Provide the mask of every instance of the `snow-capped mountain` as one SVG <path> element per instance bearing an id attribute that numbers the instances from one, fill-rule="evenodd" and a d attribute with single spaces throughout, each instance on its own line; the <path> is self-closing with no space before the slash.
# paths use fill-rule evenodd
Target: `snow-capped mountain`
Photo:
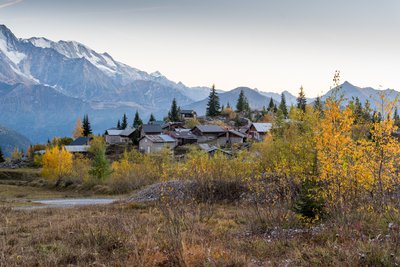
<path id="1" fill-rule="evenodd" d="M 0 83 L 1 107 L 0 123 L 5 121 L 5 125 L 20 131 L 25 131 L 26 120 L 30 116 L 32 126 L 28 135 L 34 141 L 42 141 L 55 132 L 51 129 L 63 120 L 64 127 L 60 128 L 59 135 L 69 135 L 74 120 L 84 111 L 95 117 L 102 112 L 101 124 L 93 126 L 103 129 L 113 126 L 114 122 L 121 116 L 121 112 L 127 112 L 132 114 L 138 109 L 144 119 L 152 113 L 161 118 L 166 112 L 174 97 L 182 106 L 203 98 L 204 89 L 190 88 L 181 83 L 176 83 L 169 80 L 159 72 L 149 74 L 116 61 L 107 53 L 99 53 L 78 42 L 70 41 L 64 41 L 54 42 L 45 38 L 18 39 L 5 25 L 0 25 Z M 41 113 L 48 115 L 45 108 L 49 103 L 50 95 L 57 96 L 51 100 L 58 102 L 59 106 L 45 121 L 37 119 L 45 116 Z M 69 118 L 64 114 L 71 107 L 76 107 L 68 113 Z M 26 109 L 30 110 L 29 116 L 25 115 Z M 24 102 L 24 106 L 19 105 Z"/>

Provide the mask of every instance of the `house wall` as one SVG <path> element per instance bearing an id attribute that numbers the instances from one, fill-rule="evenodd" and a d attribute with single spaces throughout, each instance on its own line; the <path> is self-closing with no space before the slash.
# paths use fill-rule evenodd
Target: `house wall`
<path id="1" fill-rule="evenodd" d="M 106 135 L 105 138 L 107 144 L 127 144 L 132 143 L 132 142 L 131 138 L 127 137 L 116 136 L 112 136 Z"/>
<path id="2" fill-rule="evenodd" d="M 235 136 L 231 136 L 229 139 L 229 143 L 232 144 L 240 144 L 244 143 L 243 138 Z"/>
<path id="3" fill-rule="evenodd" d="M 114 136 L 106 135 L 105 138 L 107 144 L 117 144 L 121 143 L 120 136 Z"/>
<path id="4" fill-rule="evenodd" d="M 147 139 L 148 138 L 143 138 L 139 143 L 139 150 L 147 154 L 149 153 L 153 153 L 161 151 L 164 147 L 167 147 L 172 150 L 173 149 L 177 146 L 176 142 L 172 143 L 154 143 Z"/>

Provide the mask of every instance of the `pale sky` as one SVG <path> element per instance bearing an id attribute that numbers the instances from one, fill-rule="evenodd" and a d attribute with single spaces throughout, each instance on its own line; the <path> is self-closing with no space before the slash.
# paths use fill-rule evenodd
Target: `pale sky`
<path id="1" fill-rule="evenodd" d="M 343 81 L 347 80 L 356 85 L 400 89 L 400 0 L 182 0 L 0 0 L 0 24 L 6 24 L 19 38 L 44 37 L 53 40 L 76 40 L 100 52 L 107 52 L 119 61 L 148 72 L 159 71 L 173 81 L 180 81 L 189 86 L 211 86 L 214 82 L 217 87 L 226 90 L 246 86 L 264 91 L 280 92 L 284 90 L 297 94 L 299 86 L 303 85 L 308 97 L 320 95 L 330 88 L 335 70 L 341 70 Z"/>

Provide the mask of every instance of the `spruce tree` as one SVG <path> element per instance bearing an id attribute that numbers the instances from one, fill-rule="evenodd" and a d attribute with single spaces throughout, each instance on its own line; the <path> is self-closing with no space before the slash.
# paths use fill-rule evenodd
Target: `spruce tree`
<path id="1" fill-rule="evenodd" d="M 121 127 L 119 127 L 123 130 L 125 130 L 127 128 L 128 124 L 128 120 L 126 114 L 124 113 L 122 120 Z"/>
<path id="2" fill-rule="evenodd" d="M 278 109 L 276 103 L 274 103 L 273 112 L 276 113 L 277 113 Z"/>
<path id="3" fill-rule="evenodd" d="M 394 111 L 394 115 L 393 117 L 394 123 L 398 128 L 400 125 L 400 115 L 399 117 L 397 106 Z"/>
<path id="4" fill-rule="evenodd" d="M 139 113 L 140 112 L 136 111 L 134 119 L 133 126 L 135 128 L 139 128 L 143 123 L 143 122 L 140 118 Z"/>
<path id="5" fill-rule="evenodd" d="M 120 120 L 118 120 L 117 125 L 117 129 L 121 129 L 121 125 Z"/>
<path id="6" fill-rule="evenodd" d="M 153 113 L 151 113 L 149 121 L 150 124 L 156 121 L 155 117 L 154 117 Z"/>
<path id="7" fill-rule="evenodd" d="M 83 136 L 87 137 L 92 134 L 92 131 L 88 115 L 86 114 L 83 119 L 82 125 L 83 131 Z"/>
<path id="8" fill-rule="evenodd" d="M 313 106 L 314 110 L 315 111 L 321 114 L 322 114 L 323 110 L 323 105 L 320 97 L 318 96 L 315 101 Z"/>
<path id="9" fill-rule="evenodd" d="M 242 112 L 246 112 L 250 110 L 250 107 L 246 96 L 245 95 L 243 90 L 241 90 L 239 96 L 238 101 L 237 99 L 237 104 L 236 106 L 237 112 L 241 113 Z"/>
<path id="10" fill-rule="evenodd" d="M 211 89 L 207 105 L 207 110 L 206 115 L 211 117 L 216 116 L 218 116 L 220 113 L 220 105 L 218 93 L 216 92 L 215 85 L 213 85 Z"/>
<path id="11" fill-rule="evenodd" d="M 279 106 L 279 110 L 281 111 L 284 118 L 285 119 L 289 118 L 288 117 L 288 112 L 286 102 L 285 96 L 282 92 L 281 97 L 281 102 Z"/>
<path id="12" fill-rule="evenodd" d="M 307 102 L 304 91 L 303 86 L 301 86 L 298 98 L 297 99 L 297 107 L 303 111 L 304 113 L 306 110 L 306 106 Z"/>
<path id="13" fill-rule="evenodd" d="M 226 108 L 231 108 L 230 103 L 228 101 Z"/>
<path id="14" fill-rule="evenodd" d="M 171 108 L 168 114 L 168 120 L 172 122 L 176 122 L 180 121 L 180 108 L 178 107 L 176 99 L 174 98 L 171 105 Z"/>
<path id="15" fill-rule="evenodd" d="M 0 148 L 0 163 L 5 162 L 4 154 L 3 153 L 1 147 Z"/>
<path id="16" fill-rule="evenodd" d="M 275 106 L 274 102 L 272 98 L 270 98 L 270 100 L 267 110 L 269 112 L 274 112 L 274 108 Z"/>

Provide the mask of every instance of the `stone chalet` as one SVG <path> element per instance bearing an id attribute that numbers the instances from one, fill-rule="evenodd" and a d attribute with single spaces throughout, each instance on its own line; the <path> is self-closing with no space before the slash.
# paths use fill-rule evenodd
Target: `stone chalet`
<path id="1" fill-rule="evenodd" d="M 164 134 L 160 134 L 158 135 L 146 135 L 142 137 L 139 141 L 139 151 L 140 151 L 147 154 L 161 151 L 162 149 L 166 147 L 172 150 L 173 149 L 177 146 L 177 140 L 173 138 L 170 136 Z"/>
<path id="2" fill-rule="evenodd" d="M 135 132 L 138 130 L 134 128 L 128 128 L 124 130 L 113 128 L 106 130 L 105 135 L 105 140 L 107 144 L 128 144 L 132 143 L 132 141 L 135 135 Z"/>
<path id="3" fill-rule="evenodd" d="M 247 129 L 246 133 L 249 137 L 250 138 L 257 141 L 261 141 L 264 140 L 268 132 L 271 131 L 272 127 L 272 123 L 252 123 L 250 127 Z"/>

